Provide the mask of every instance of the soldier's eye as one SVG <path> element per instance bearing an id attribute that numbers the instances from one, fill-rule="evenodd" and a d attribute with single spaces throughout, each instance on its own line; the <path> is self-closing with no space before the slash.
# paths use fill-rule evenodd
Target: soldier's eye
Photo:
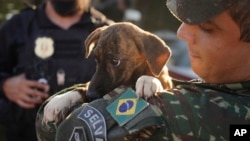
<path id="1" fill-rule="evenodd" d="M 208 23 L 210 22 L 207 22 L 199 24 L 199 28 L 204 32 L 208 33 L 212 33 L 213 32 L 213 28 L 212 24 Z"/>
<path id="2" fill-rule="evenodd" d="M 116 67 L 118 67 L 120 65 L 121 61 L 121 60 L 116 58 L 112 58 L 111 60 L 111 64 Z"/>

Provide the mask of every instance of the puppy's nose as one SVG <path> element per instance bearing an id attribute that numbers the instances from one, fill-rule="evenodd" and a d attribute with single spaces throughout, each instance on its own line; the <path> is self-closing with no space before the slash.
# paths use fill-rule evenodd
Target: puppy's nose
<path id="1" fill-rule="evenodd" d="M 100 96 L 96 91 L 88 90 L 86 94 L 87 99 L 90 101 L 100 98 Z"/>

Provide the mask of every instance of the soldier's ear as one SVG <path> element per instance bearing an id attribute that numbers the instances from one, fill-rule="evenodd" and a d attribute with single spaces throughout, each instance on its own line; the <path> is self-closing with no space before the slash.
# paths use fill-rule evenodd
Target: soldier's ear
<path id="1" fill-rule="evenodd" d="M 84 43 L 85 45 L 85 50 L 86 50 L 85 54 L 85 58 L 88 58 L 90 55 L 96 43 L 99 39 L 101 35 L 101 33 L 109 26 L 102 26 L 104 27 L 100 27 L 96 29 L 92 32 L 89 34 Z"/>

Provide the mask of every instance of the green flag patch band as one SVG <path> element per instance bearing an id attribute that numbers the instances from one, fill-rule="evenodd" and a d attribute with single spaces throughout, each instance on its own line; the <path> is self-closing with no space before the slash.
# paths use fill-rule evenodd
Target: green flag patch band
<path id="1" fill-rule="evenodd" d="M 144 109 L 148 106 L 148 103 L 144 100 L 140 98 L 137 97 L 134 91 L 130 88 L 128 88 L 124 93 L 113 102 L 107 106 L 107 110 L 111 115 L 117 122 L 120 126 L 122 126 L 132 119 L 137 115 Z"/>

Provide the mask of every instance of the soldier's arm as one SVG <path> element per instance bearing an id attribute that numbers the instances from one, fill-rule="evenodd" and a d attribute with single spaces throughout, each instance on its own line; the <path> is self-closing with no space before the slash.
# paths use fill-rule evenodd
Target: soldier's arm
<path id="1" fill-rule="evenodd" d="M 158 104 L 158 107 L 161 107 L 162 112 L 168 126 L 168 130 L 170 130 L 173 138 L 177 138 L 181 140 L 207 140 L 212 139 L 225 140 L 229 140 L 229 135 L 230 131 L 229 128 L 231 124 L 249 124 L 250 122 L 249 114 L 250 108 L 249 106 L 250 102 L 250 96 L 239 95 L 238 93 L 221 89 L 216 86 L 212 86 L 194 83 L 183 83 L 181 84 L 177 84 L 175 88 L 171 90 L 159 93 L 158 97 L 149 99 L 150 103 Z"/>
<path id="2" fill-rule="evenodd" d="M 72 135 L 81 135 L 79 139 L 86 141 L 87 140 L 91 141 L 92 140 L 99 137 L 114 140 L 160 140 L 167 140 L 165 141 L 178 140 L 192 141 L 195 140 L 228 140 L 229 136 L 229 128 L 230 124 L 249 124 L 249 101 L 250 101 L 249 97 L 236 94 L 228 93 L 219 89 L 209 87 L 201 85 L 197 85 L 192 83 L 184 83 L 180 84 L 176 84 L 175 88 L 171 90 L 158 93 L 159 94 L 148 99 L 149 106 L 137 114 L 131 113 L 134 117 L 122 124 L 120 122 L 124 119 L 116 119 L 115 112 L 108 111 L 107 107 L 113 107 L 115 101 L 125 99 L 123 98 L 116 98 L 125 91 L 117 89 L 108 94 L 104 98 L 81 106 L 76 110 L 72 112 L 70 116 L 59 125 L 58 131 L 54 130 L 53 136 L 57 131 L 57 139 L 61 141 L 71 139 Z M 46 131 L 41 132 L 39 133 L 43 136 L 47 135 Z M 117 106 L 118 109 L 123 110 L 124 107 Z M 111 113 L 115 114 L 111 117 Z M 124 106 L 127 107 L 129 103 Z M 39 127 L 41 129 L 47 129 Z"/>

